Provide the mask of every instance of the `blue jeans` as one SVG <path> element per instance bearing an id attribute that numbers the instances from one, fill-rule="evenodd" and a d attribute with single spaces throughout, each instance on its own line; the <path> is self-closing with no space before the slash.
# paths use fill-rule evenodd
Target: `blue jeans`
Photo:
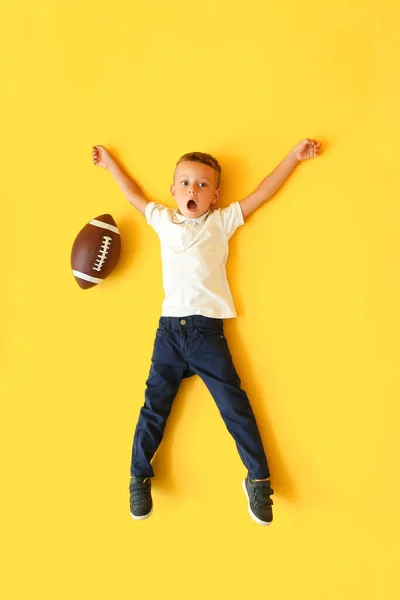
<path id="1" fill-rule="evenodd" d="M 241 381 L 235 369 L 224 333 L 222 320 L 198 315 L 181 317 L 161 317 L 156 334 L 149 376 L 146 383 L 145 402 L 141 409 L 134 437 L 131 467 L 131 476 L 150 477 L 154 476 L 151 461 L 163 437 L 165 426 L 181 381 L 195 374 L 201 377 L 214 399 L 227 428 L 234 439 L 241 459 L 253 479 L 268 478 L 270 474 L 258 427 L 246 393 L 240 388 Z"/>

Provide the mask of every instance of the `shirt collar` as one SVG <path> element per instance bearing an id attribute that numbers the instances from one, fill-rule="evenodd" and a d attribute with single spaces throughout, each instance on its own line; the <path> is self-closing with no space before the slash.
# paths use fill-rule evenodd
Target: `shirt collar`
<path id="1" fill-rule="evenodd" d="M 174 211 L 173 217 L 173 221 L 176 223 L 182 223 L 186 221 L 189 221 L 194 222 L 200 225 L 203 224 L 203 223 L 209 214 L 210 213 L 210 209 L 205 213 L 199 217 L 194 219 L 186 217 L 180 213 L 179 208 Z"/>

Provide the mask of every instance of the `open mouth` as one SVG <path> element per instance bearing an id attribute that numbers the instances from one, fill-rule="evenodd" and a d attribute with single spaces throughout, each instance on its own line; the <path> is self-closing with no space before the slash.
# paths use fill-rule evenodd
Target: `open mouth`
<path id="1" fill-rule="evenodd" d="M 187 209 L 191 211 L 195 211 L 197 207 L 197 206 L 196 202 L 192 199 L 190 199 L 187 203 Z"/>

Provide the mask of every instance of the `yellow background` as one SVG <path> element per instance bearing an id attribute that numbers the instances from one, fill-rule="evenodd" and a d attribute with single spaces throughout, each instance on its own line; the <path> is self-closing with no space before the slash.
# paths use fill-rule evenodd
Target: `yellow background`
<path id="1" fill-rule="evenodd" d="M 38 599 L 212 598 L 391 599 L 398 598 L 399 476 L 399 190 L 399 8 L 393 0 L 320 2 L 156 1 L 149 2 L 84 0 L 40 1 L 3 0 L 0 13 L 2 130 L 0 147 L 2 220 L 1 365 L 1 600 Z M 153 481 L 154 514 L 149 521 L 133 522 L 128 509 L 129 466 L 133 431 L 141 404 L 163 294 L 158 237 L 124 198 L 107 172 L 91 165 L 91 145 L 100 143 L 113 149 L 152 199 L 172 205 L 168 190 L 176 160 L 185 152 L 197 150 L 213 153 L 223 166 L 221 207 L 244 197 L 305 136 L 322 141 L 322 157 L 301 165 L 275 198 L 259 210 L 232 239 L 228 273 L 240 318 L 225 323 L 234 360 L 255 411 L 270 462 L 275 496 L 275 523 L 267 529 L 251 521 L 241 485 L 245 472 L 211 397 L 197 377 L 182 383 L 163 443 L 154 461 L 157 476 Z M 123 248 L 117 271 L 100 287 L 82 292 L 70 273 L 70 250 L 77 232 L 89 219 L 109 211 L 120 226 Z"/>

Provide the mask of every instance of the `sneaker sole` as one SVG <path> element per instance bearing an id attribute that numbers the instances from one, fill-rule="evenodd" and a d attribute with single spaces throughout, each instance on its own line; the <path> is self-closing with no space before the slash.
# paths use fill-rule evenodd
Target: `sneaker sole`
<path id="1" fill-rule="evenodd" d="M 246 495 L 247 500 L 248 504 L 248 511 L 252 519 L 257 523 L 263 526 L 269 526 L 273 523 L 271 522 L 266 522 L 261 520 L 255 515 L 251 509 L 250 502 L 246 486 L 246 480 L 243 480 L 242 486 Z"/>
<path id="2" fill-rule="evenodd" d="M 150 512 L 148 514 L 140 516 L 136 516 L 131 513 L 130 513 L 133 519 L 136 520 L 144 520 L 148 518 L 152 515 L 153 511 L 153 507 Z"/>

